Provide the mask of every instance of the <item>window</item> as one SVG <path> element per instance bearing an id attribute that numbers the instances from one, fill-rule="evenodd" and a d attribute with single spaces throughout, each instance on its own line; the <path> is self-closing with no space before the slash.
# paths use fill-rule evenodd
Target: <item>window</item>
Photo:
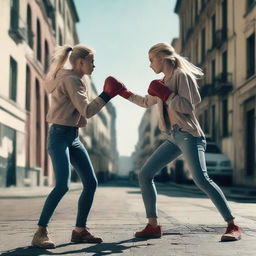
<path id="1" fill-rule="evenodd" d="M 214 86 L 215 80 L 215 76 L 216 74 L 215 69 L 216 65 L 215 64 L 215 60 L 212 60 L 211 67 L 211 74 L 212 82 L 212 86 Z"/>
<path id="2" fill-rule="evenodd" d="M 30 111 L 30 99 L 31 83 L 31 72 L 29 67 L 27 64 L 26 69 L 26 110 L 29 111 Z"/>
<path id="3" fill-rule="evenodd" d="M 28 5 L 27 8 L 27 35 L 28 45 L 31 47 L 29 48 L 33 48 L 33 39 L 32 24 L 32 14 L 30 5 Z"/>
<path id="4" fill-rule="evenodd" d="M 201 61 L 203 62 L 205 58 L 205 29 L 203 29 L 201 33 Z"/>
<path id="5" fill-rule="evenodd" d="M 11 56 L 10 59 L 10 65 L 9 82 L 9 98 L 14 101 L 18 100 L 17 99 L 17 63 Z"/>
<path id="6" fill-rule="evenodd" d="M 202 0 L 202 9 L 204 9 L 206 2 L 205 4 L 205 0 Z"/>
<path id="7" fill-rule="evenodd" d="M 41 105 L 40 88 L 40 84 L 37 78 L 36 81 L 36 97 L 37 101 L 36 108 L 36 164 L 37 166 L 41 166 L 41 126 L 42 128 L 41 121 Z"/>
<path id="8" fill-rule="evenodd" d="M 247 42 L 247 78 L 248 78 L 255 74 L 255 60 L 256 56 L 255 51 L 255 33 L 252 34 L 252 35 L 248 37 Z"/>
<path id="9" fill-rule="evenodd" d="M 227 0 L 224 0 L 222 3 L 222 28 L 223 28 L 222 32 L 222 36 L 223 40 L 227 39 L 227 23 L 228 19 L 227 4 Z"/>
<path id="10" fill-rule="evenodd" d="M 215 45 L 215 40 L 216 42 L 215 38 L 216 26 L 216 17 L 217 16 L 213 15 L 211 20 L 212 26 L 212 49 Z"/>
<path id="11" fill-rule="evenodd" d="M 37 61 L 38 59 L 41 63 L 42 58 L 41 47 L 41 26 L 39 20 L 37 20 Z"/>
<path id="12" fill-rule="evenodd" d="M 227 64 L 228 66 L 227 59 L 227 51 L 225 51 L 224 53 L 223 51 L 222 58 L 222 75 L 221 79 L 222 77 L 222 82 L 227 82 L 227 74 L 228 68 Z"/>
<path id="13" fill-rule="evenodd" d="M 48 72 L 49 62 L 49 48 L 48 43 L 45 39 L 44 49 L 45 53 L 44 57 L 45 55 L 44 64 L 44 70 L 46 74 Z"/>
<path id="14" fill-rule="evenodd" d="M 195 22 L 197 22 L 198 16 L 198 0 L 195 0 Z"/>
<path id="15" fill-rule="evenodd" d="M 222 136 L 224 137 L 228 136 L 228 100 L 226 99 L 225 98 L 222 102 Z"/>
<path id="16" fill-rule="evenodd" d="M 60 28 L 59 29 L 59 42 L 58 42 L 60 46 L 63 45 L 63 39 L 62 34 Z"/>
<path id="17" fill-rule="evenodd" d="M 10 24 L 11 30 L 17 30 L 19 25 L 19 0 L 11 0 L 11 7 Z"/>

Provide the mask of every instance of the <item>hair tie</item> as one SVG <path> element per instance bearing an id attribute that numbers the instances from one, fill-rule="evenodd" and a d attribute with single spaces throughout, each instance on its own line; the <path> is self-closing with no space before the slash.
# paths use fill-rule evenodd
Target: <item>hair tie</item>
<path id="1" fill-rule="evenodd" d="M 73 50 L 72 46 L 71 48 L 70 46 L 68 49 L 67 47 L 67 52 L 69 52 Z"/>

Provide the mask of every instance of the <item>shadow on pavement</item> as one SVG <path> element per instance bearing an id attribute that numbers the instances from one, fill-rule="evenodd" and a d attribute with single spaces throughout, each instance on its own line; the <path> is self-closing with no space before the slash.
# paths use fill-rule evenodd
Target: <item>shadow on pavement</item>
<path id="1" fill-rule="evenodd" d="M 55 249 L 49 250 L 39 248 L 31 247 L 32 246 L 26 247 L 20 247 L 4 252 L 0 253 L 1 256 L 30 256 L 51 255 L 77 255 L 80 253 L 94 253 L 93 256 L 99 256 L 110 255 L 119 253 L 123 253 L 126 250 L 133 248 L 145 247 L 145 246 L 144 244 L 138 245 L 134 244 L 130 246 L 123 245 L 121 244 L 128 243 L 134 243 L 144 241 L 146 240 L 133 238 L 131 239 L 125 240 L 117 242 L 96 244 L 91 246 L 79 249 L 71 250 L 70 250 L 66 248 L 66 250 L 61 252 L 55 252 Z M 61 244 L 57 246 L 56 245 L 56 249 L 74 245 L 73 243 L 64 243 L 66 244 Z M 146 246 L 149 246 L 152 244 L 147 244 Z M 84 244 L 85 246 L 89 244 Z"/>

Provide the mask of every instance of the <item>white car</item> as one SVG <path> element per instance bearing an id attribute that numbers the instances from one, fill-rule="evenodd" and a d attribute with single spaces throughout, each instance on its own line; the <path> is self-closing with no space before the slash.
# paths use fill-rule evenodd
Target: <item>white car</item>
<path id="1" fill-rule="evenodd" d="M 217 144 L 210 139 L 207 138 L 207 146 L 205 154 L 207 170 L 210 177 L 214 180 L 227 184 L 232 184 L 232 169 L 230 161 L 224 153 L 222 153 Z M 184 183 L 192 181 L 192 176 L 189 170 L 188 164 L 184 161 L 182 156 L 176 159 L 176 160 L 169 164 L 171 178 L 175 181 L 179 183 Z"/>

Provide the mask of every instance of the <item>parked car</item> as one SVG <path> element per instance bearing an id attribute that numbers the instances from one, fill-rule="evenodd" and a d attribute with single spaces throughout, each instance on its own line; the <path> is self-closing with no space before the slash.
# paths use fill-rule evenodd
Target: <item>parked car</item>
<path id="1" fill-rule="evenodd" d="M 223 153 L 215 142 L 209 138 L 207 138 L 207 146 L 205 154 L 207 170 L 209 175 L 213 180 L 218 182 L 222 184 L 229 185 L 232 183 L 232 169 L 230 161 L 224 153 Z M 181 156 L 169 164 L 171 179 L 178 183 L 187 183 L 192 182 L 192 176 L 189 170 L 188 164 L 184 161 L 183 156 Z"/>

